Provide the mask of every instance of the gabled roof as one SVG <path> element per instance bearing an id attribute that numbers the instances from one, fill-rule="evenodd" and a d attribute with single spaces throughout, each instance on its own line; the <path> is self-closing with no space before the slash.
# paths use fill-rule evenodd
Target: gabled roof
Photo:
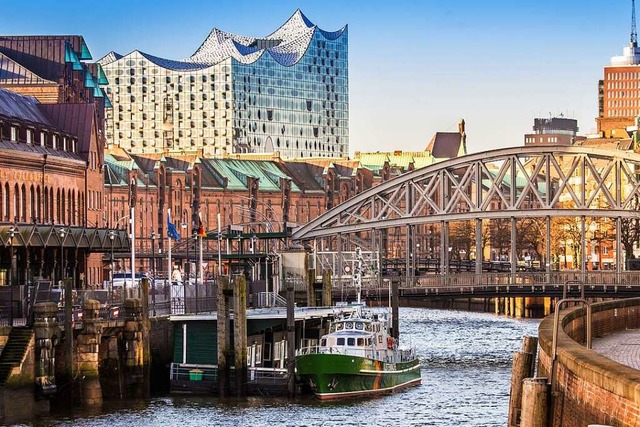
<path id="1" fill-rule="evenodd" d="M 2 116 L 36 124 L 40 124 L 46 127 L 52 127 L 52 124 L 44 113 L 39 108 L 39 104 L 35 98 L 21 95 L 17 93 L 4 89 L 0 88 L 0 116 Z"/>
<path id="2" fill-rule="evenodd" d="M 2 53 L 0 53 L 0 85 L 57 85 L 57 83 L 53 81 L 45 79 L 39 76 Z"/>
<path id="3" fill-rule="evenodd" d="M 359 160 L 362 166 L 377 173 L 383 168 L 385 161 L 389 163 L 390 167 L 402 168 L 403 170 L 407 170 L 412 162 L 416 169 L 435 163 L 435 160 L 429 151 L 408 152 L 400 151 L 382 152 L 368 153 L 356 152 L 354 158 Z"/>
<path id="4" fill-rule="evenodd" d="M 448 159 L 457 157 L 460 150 L 460 146 L 462 141 L 460 132 L 437 132 L 431 140 L 425 151 L 429 151 L 434 158 L 443 159 Z"/>
<path id="5" fill-rule="evenodd" d="M 39 104 L 38 106 L 50 119 L 57 127 L 69 133 L 78 137 L 80 153 L 89 153 L 90 147 L 92 133 L 92 129 L 95 124 L 94 120 L 95 114 L 95 105 L 83 103 L 67 103 L 63 104 Z"/>
<path id="6" fill-rule="evenodd" d="M 629 136 L 625 138 L 588 138 L 580 141 L 575 144 L 580 146 L 608 149 L 628 151 L 633 148 L 632 140 Z"/>
<path id="7" fill-rule="evenodd" d="M 75 62 L 91 59 L 91 55 L 82 36 L 74 35 L 37 35 L 35 36 L 0 36 L 0 51 L 12 60 L 41 77 L 45 79 L 61 83 L 65 76 L 66 64 L 70 62 L 69 53 L 75 55 Z"/>

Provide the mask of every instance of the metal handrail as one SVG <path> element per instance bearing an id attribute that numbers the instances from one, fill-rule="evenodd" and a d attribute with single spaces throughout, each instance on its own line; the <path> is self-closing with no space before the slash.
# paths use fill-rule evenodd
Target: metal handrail
<path id="1" fill-rule="evenodd" d="M 556 303 L 554 315 L 552 346 L 551 365 L 548 383 L 552 386 L 557 356 L 557 346 L 559 322 L 559 312 L 562 305 L 569 302 L 580 302 L 586 305 L 587 316 L 586 325 L 586 344 L 588 349 L 592 349 L 592 322 L 591 303 L 583 298 L 563 298 Z"/>

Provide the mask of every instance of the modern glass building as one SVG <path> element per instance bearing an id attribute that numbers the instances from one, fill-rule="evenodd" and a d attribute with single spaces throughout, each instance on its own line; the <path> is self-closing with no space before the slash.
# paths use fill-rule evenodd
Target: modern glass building
<path id="1" fill-rule="evenodd" d="M 268 36 L 261 38 L 234 35 L 214 28 L 204 42 L 191 57 L 181 61 L 163 59 L 136 50 L 124 56 L 111 52 L 98 61 L 102 66 L 109 82 L 105 88 L 113 106 L 107 117 L 107 142 L 135 154 L 158 153 L 197 153 L 204 156 L 221 156 L 232 153 L 261 153 L 280 152 L 282 157 L 330 157 L 347 156 L 349 147 L 348 84 L 348 26 L 334 32 L 322 31 L 298 9 L 285 24 Z"/>

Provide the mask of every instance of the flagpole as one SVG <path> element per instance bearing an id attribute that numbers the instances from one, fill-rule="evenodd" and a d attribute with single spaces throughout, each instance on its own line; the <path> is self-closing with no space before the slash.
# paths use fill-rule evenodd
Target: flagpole
<path id="1" fill-rule="evenodd" d="M 131 282 L 132 290 L 135 286 L 135 227 L 135 208 L 132 204 L 131 208 L 130 217 L 131 235 L 130 239 L 131 243 L 131 272 L 132 284 Z M 127 296 L 126 279 L 124 285 L 124 289 L 125 299 Z"/>
<path id="2" fill-rule="evenodd" d="M 171 241 L 172 239 L 168 232 L 168 282 L 169 286 L 171 285 L 172 275 L 172 243 Z M 169 225 L 171 222 L 171 210 L 170 208 L 167 210 L 168 214 L 168 218 L 167 229 L 169 232 Z"/>
<path id="3" fill-rule="evenodd" d="M 204 283 L 203 266 L 203 235 L 199 233 L 200 234 L 199 245 L 199 271 L 201 283 L 205 284 Z M 201 226 L 199 231 L 203 231 L 204 233 L 204 227 L 202 223 L 201 216 L 200 219 L 200 224 Z"/>
<path id="4" fill-rule="evenodd" d="M 218 276 L 222 276 L 222 272 L 221 253 L 221 244 L 222 240 L 221 229 L 220 217 L 220 213 L 218 213 L 217 216 L 218 236 Z"/>

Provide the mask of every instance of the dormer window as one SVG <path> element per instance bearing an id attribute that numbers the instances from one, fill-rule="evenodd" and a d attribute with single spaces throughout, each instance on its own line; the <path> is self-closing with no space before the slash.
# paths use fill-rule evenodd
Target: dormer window
<path id="1" fill-rule="evenodd" d="M 32 134 L 33 136 L 33 131 L 30 129 L 26 129 L 26 143 L 30 145 L 33 143 L 33 139 Z"/>
<path id="2" fill-rule="evenodd" d="M 52 135 L 52 148 L 56 150 L 58 149 L 58 135 L 54 135 L 56 134 Z"/>
<path id="3" fill-rule="evenodd" d="M 67 141 L 67 137 L 63 137 L 62 150 L 64 151 L 68 151 Z"/>
<path id="4" fill-rule="evenodd" d="M 17 140 L 17 128 L 12 126 L 11 128 L 10 135 L 10 140 L 14 142 L 18 141 Z"/>
<path id="5" fill-rule="evenodd" d="M 40 146 L 45 147 L 46 145 L 46 133 L 44 132 L 40 132 Z"/>

